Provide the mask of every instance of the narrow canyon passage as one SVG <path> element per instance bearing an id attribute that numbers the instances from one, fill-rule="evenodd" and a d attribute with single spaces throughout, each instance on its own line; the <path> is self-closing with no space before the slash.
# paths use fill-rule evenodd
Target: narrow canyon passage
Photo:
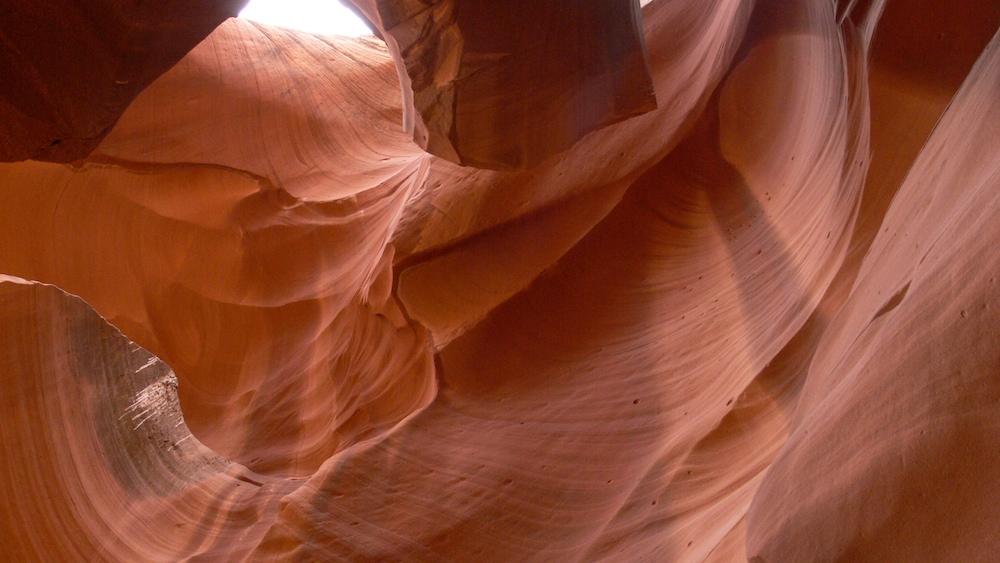
<path id="1" fill-rule="evenodd" d="M 15 561 L 848 561 L 989 560 L 996 547 L 1000 417 L 997 214 L 1000 209 L 1000 7 L 983 1 L 638 0 L 588 7 L 565 0 L 493 2 L 474 0 L 352 1 L 377 36 L 320 35 L 234 18 L 242 2 L 218 0 L 200 6 L 48 1 L 0 8 L 0 181 L 0 559 Z"/>

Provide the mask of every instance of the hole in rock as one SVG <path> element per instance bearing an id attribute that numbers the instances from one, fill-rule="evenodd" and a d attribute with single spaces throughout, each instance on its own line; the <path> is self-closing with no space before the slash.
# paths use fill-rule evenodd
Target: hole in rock
<path id="1" fill-rule="evenodd" d="M 360 17 L 337 0 L 251 0 L 239 14 L 240 17 L 260 23 L 293 29 L 317 34 L 356 37 L 373 35 L 372 31 Z"/>

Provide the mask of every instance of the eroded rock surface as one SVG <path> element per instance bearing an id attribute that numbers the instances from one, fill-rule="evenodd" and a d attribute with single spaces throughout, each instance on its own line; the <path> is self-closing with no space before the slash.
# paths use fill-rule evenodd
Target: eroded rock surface
<path id="1" fill-rule="evenodd" d="M 412 133 L 415 142 L 432 154 L 460 164 L 493 169 L 526 169 L 568 148 L 587 133 L 656 108 L 656 98 L 645 53 L 639 0 L 594 3 L 582 10 L 575 0 L 510 0 L 498 3 L 491 0 L 354 0 L 354 7 L 376 28 L 396 60 L 402 84 L 405 128 Z"/>
<path id="2" fill-rule="evenodd" d="M 95 0 L 83 3 L 70 0 L 50 0 L 34 1 L 5 0 L 0 3 L 0 125 L 0 163 L 32 159 L 66 162 L 86 156 L 96 147 L 135 96 L 203 39 L 226 18 L 236 15 L 248 0 L 184 0 L 168 2 L 147 2 L 127 0 Z"/>
<path id="3" fill-rule="evenodd" d="M 520 3 L 499 3 L 492 24 L 477 1 L 356 3 L 387 40 L 328 38 L 229 19 L 137 97 L 94 151 L 68 164 L 33 161 L 0 164 L 0 273 L 0 319 L 4 514 L 0 514 L 0 543 L 14 560 L 55 560 L 646 561 L 842 561 L 989 560 L 996 549 L 1000 416 L 998 281 L 1000 261 L 1000 8 L 989 2 L 847 2 L 771 0 L 652 1 L 643 7 L 624 1 L 609 14 L 579 8 L 560 30 L 509 24 Z M 538 48 L 562 34 L 608 39 L 559 45 L 605 70 L 584 70 Z M 523 53 L 487 60 L 491 46 L 522 42 Z M 543 22 L 561 2 L 531 3 Z M 491 74 L 489 87 L 462 81 Z M 608 102 L 624 92 L 638 102 Z"/>

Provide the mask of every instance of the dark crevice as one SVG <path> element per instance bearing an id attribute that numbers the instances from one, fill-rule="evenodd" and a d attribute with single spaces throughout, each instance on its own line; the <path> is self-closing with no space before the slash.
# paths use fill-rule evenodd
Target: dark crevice
<path id="1" fill-rule="evenodd" d="M 873 317 L 873 321 L 883 315 L 891 311 L 899 305 L 906 295 L 911 282 L 907 282 L 904 286 L 885 303 Z"/>

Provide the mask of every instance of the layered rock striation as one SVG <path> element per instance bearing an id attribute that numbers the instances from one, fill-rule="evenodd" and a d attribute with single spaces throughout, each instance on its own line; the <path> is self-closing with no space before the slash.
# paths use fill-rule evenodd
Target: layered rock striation
<path id="1" fill-rule="evenodd" d="M 232 19 L 217 25 L 232 4 L 208 2 L 172 40 L 156 25 L 101 52 L 111 59 L 160 37 L 133 65 L 129 91 L 111 89 L 114 72 L 74 73 L 71 87 L 57 71 L 82 53 L 56 56 L 8 25 L 1 44 L 22 73 L 0 91 L 0 105 L 34 117 L 33 129 L 5 117 L 2 127 L 31 133 L 0 140 L 0 356 L 1 548 L 9 560 L 568 561 L 843 561 L 988 560 L 997 549 L 1000 415 L 1000 284 L 1000 8 L 989 2 L 666 1 L 581 7 L 569 2 L 357 1 L 381 39 L 324 37 Z M 42 147 L 52 136 L 83 139 L 69 152 Z M 63 40 L 93 31 L 77 22 Z M 116 22 L 80 8 L 86 21 Z"/>

